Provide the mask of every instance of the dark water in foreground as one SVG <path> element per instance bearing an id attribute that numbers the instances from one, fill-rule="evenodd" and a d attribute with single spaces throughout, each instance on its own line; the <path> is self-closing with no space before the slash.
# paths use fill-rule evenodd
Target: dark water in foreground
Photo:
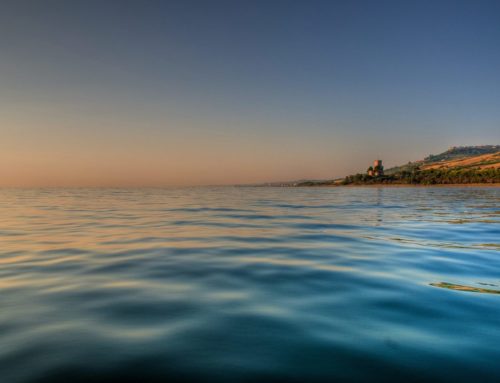
<path id="1" fill-rule="evenodd" d="M 159 190 L 0 190 L 0 382 L 160 382 L 183 381 L 235 382 L 258 381 L 406 381 L 500 382 L 500 295 L 487 292 L 500 290 L 500 188 L 323 188 L 301 189 L 273 188 L 195 188 Z M 478 292 L 452 290 L 439 282 L 476 288 Z"/>

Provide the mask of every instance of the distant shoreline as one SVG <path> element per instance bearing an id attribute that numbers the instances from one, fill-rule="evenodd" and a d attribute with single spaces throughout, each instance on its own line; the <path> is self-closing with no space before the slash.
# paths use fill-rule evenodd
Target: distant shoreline
<path id="1" fill-rule="evenodd" d="M 430 155 L 422 160 L 411 162 L 385 170 L 381 159 L 375 159 L 365 172 L 349 175 L 343 178 L 319 181 L 304 181 L 292 184 L 295 186 L 349 186 L 372 187 L 494 187 L 500 186 L 500 145 L 485 145 L 481 146 L 453 147 L 444 152 L 437 155 Z"/>
<path id="2" fill-rule="evenodd" d="M 299 188 L 310 188 L 325 187 L 334 188 L 339 187 L 346 188 L 353 188 L 357 187 L 364 188 L 381 188 L 379 187 L 388 188 L 417 188 L 452 187 L 456 188 L 457 187 L 500 187 L 500 183 L 485 183 L 449 184 L 385 184 L 352 184 L 344 185 L 340 184 L 334 185 L 331 184 L 327 185 L 313 185 L 293 186 Z"/>

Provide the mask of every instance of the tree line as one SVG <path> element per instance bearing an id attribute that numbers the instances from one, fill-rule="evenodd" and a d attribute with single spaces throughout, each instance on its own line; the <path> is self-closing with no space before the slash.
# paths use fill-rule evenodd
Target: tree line
<path id="1" fill-rule="evenodd" d="M 420 184 L 424 185 L 445 184 L 460 184 L 483 183 L 500 183 L 500 168 L 490 168 L 486 169 L 468 168 L 432 169 L 422 170 L 418 168 L 410 170 L 404 170 L 390 175 L 376 176 L 370 176 L 367 174 L 359 174 L 347 176 L 342 182 L 343 185 L 354 184 Z"/>

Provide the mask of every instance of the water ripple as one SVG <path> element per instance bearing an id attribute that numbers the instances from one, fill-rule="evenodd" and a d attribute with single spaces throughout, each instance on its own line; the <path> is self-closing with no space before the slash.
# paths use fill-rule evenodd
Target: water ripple
<path id="1" fill-rule="evenodd" d="M 219 382 L 430 381 L 500 381 L 500 368 L 492 361 L 500 359 L 500 309 L 498 293 L 500 282 L 500 188 L 224 188 L 120 189 L 0 189 L 0 379 L 2 383 L 215 381 Z"/>

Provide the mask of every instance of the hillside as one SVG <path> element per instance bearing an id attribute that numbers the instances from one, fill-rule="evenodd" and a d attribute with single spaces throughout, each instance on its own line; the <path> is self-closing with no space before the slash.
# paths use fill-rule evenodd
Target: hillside
<path id="1" fill-rule="evenodd" d="M 439 169 L 462 168 L 476 168 L 481 169 L 496 168 L 500 168 L 500 151 L 495 153 L 478 155 L 469 157 L 452 159 L 448 160 L 442 160 L 438 162 L 432 162 L 421 165 L 422 170 L 433 169 Z"/>
<path id="2" fill-rule="evenodd" d="M 437 155 L 430 155 L 423 160 L 413 162 L 386 170 L 386 175 L 396 174 L 403 171 L 411 171 L 418 167 L 420 170 L 439 169 L 457 169 L 472 168 L 483 169 L 500 167 L 500 145 L 484 145 L 482 146 L 471 146 L 453 147 L 444 152 Z"/>
<path id="3" fill-rule="evenodd" d="M 364 172 L 348 176 L 343 179 L 319 181 L 298 182 L 293 186 L 326 186 L 384 184 L 443 184 L 500 183 L 500 145 L 453 147 L 437 155 L 430 155 L 422 160 L 412 162 L 385 170 L 384 175 L 376 176 L 371 176 Z"/>
<path id="4" fill-rule="evenodd" d="M 347 177 L 338 183 L 343 185 L 354 184 L 421 184 L 425 185 L 442 184 L 500 183 L 500 145 L 494 145 L 481 146 L 455 147 L 437 155 L 431 155 L 420 161 L 410 162 L 405 165 L 388 169 L 382 176 L 372 176 L 361 173 Z"/>
<path id="5" fill-rule="evenodd" d="M 437 162 L 444 161 L 455 160 L 472 157 L 488 154 L 496 153 L 500 151 L 500 145 L 485 145 L 481 146 L 469 146 L 453 147 L 442 153 L 437 155 L 430 155 L 424 159 L 424 162 Z"/>

